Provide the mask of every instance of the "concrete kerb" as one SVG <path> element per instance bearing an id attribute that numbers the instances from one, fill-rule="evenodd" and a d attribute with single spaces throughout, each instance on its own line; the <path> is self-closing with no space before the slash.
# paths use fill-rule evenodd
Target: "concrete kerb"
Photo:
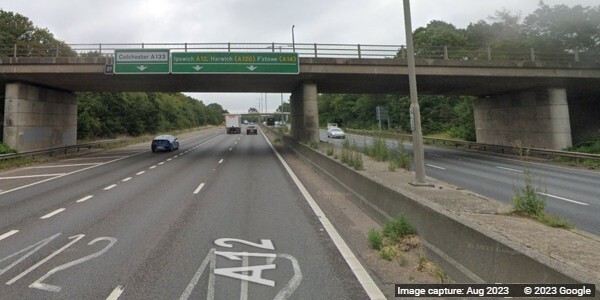
<path id="1" fill-rule="evenodd" d="M 380 224 L 402 213 L 406 216 L 418 232 L 428 253 L 429 258 L 439 264 L 455 282 L 492 283 L 588 283 L 596 284 L 596 298 L 600 299 L 600 279 L 566 262 L 561 261 L 519 244 L 500 234 L 494 232 L 408 190 L 399 192 L 381 184 L 348 167 L 316 151 L 285 136 L 283 140 L 287 146 L 307 161 L 318 171 L 354 195 L 358 204 Z"/>

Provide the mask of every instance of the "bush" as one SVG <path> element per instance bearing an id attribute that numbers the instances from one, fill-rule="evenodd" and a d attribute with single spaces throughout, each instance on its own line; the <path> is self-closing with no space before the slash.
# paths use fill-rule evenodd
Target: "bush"
<path id="1" fill-rule="evenodd" d="M 516 212 L 523 213 L 530 216 L 542 216 L 544 209 L 546 205 L 546 201 L 545 196 L 539 193 L 537 188 L 533 185 L 533 176 L 530 170 L 525 169 L 524 173 L 524 177 L 525 185 L 517 194 L 513 196 L 513 205 Z"/>
<path id="2" fill-rule="evenodd" d="M 334 149 L 332 148 L 328 148 L 326 151 L 327 156 L 331 156 L 334 155 Z"/>
<path id="3" fill-rule="evenodd" d="M 356 170 L 363 170 L 364 168 L 362 157 L 361 153 L 357 152 L 353 152 L 351 158 L 351 166 Z"/>
<path id="4" fill-rule="evenodd" d="M 387 161 L 391 156 L 390 151 L 387 146 L 384 138 L 380 137 L 378 137 L 373 139 L 373 141 L 372 146 L 368 146 L 365 148 L 365 152 L 368 156 L 372 157 L 377 161 Z"/>
<path id="5" fill-rule="evenodd" d="M 9 147 L 5 144 L 4 143 L 0 143 L 0 154 L 6 154 L 17 153 L 17 151 L 16 150 Z"/>
<path id="6" fill-rule="evenodd" d="M 376 250 L 380 250 L 383 242 L 383 237 L 381 233 L 377 230 L 373 228 L 371 228 L 368 233 L 368 240 L 371 247 Z"/>
<path id="7" fill-rule="evenodd" d="M 383 247 L 380 251 L 380 254 L 383 259 L 390 261 L 395 257 L 397 256 L 398 252 L 393 246 L 385 246 L 387 247 Z"/>
<path id="8" fill-rule="evenodd" d="M 399 140 L 398 142 L 398 146 L 394 152 L 392 154 L 392 160 L 394 163 L 396 167 L 400 167 L 406 170 L 410 170 L 411 162 L 411 158 L 404 147 L 403 140 Z"/>
<path id="9" fill-rule="evenodd" d="M 404 215 L 401 215 L 397 218 L 389 221 L 385 223 L 382 232 L 383 236 L 390 239 L 395 242 L 400 241 L 403 237 L 416 234 L 416 231 L 408 221 Z"/>

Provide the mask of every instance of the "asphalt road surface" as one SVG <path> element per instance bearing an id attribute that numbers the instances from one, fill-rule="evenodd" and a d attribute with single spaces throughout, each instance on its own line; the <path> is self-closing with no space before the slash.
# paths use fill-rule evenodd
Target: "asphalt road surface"
<path id="1" fill-rule="evenodd" d="M 0 173 L 0 299 L 367 299 L 381 294 L 376 286 L 369 285 L 369 276 L 355 264 L 350 267 L 347 261 L 358 261 L 345 250 L 337 250 L 341 242 L 330 230 L 325 218 L 316 210 L 271 149 L 264 136 L 228 135 L 221 128 L 180 136 L 181 149 L 173 152 L 151 153 L 149 143 Z"/>
<path id="2" fill-rule="evenodd" d="M 557 166 L 542 163 L 526 162 L 516 159 L 505 158 L 454 149 L 445 148 L 425 147 L 425 167 L 426 175 L 496 200 L 504 202 L 512 205 L 512 198 L 524 184 L 524 170 L 529 170 L 533 176 L 533 183 L 546 198 L 547 203 L 546 210 L 552 214 L 557 215 L 573 223 L 577 228 L 600 236 L 600 173 L 591 171 Z M 372 138 L 356 135 L 346 135 L 350 142 L 362 147 L 366 143 L 370 145 Z M 325 130 L 321 130 L 321 140 L 328 140 L 329 142 L 341 144 L 344 140 L 336 139 L 328 139 Z M 388 141 L 389 147 L 397 147 L 397 141 Z M 412 151 L 411 144 L 406 144 L 407 150 Z"/>

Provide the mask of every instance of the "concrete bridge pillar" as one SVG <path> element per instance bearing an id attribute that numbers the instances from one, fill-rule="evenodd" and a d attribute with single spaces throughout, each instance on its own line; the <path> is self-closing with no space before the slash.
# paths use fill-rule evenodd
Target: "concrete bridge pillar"
<path id="1" fill-rule="evenodd" d="M 572 146 L 571 130 L 566 88 L 548 88 L 537 90 L 480 98 L 474 102 L 474 113 L 477 142 L 510 146 L 519 145 L 525 147 L 529 147 L 560 150 Z"/>
<path id="2" fill-rule="evenodd" d="M 291 105 L 292 127 L 292 137 L 297 140 L 306 143 L 319 142 L 319 131 L 318 108 L 318 98 L 317 87 L 315 83 L 309 82 L 301 84 L 292 94 Z"/>
<path id="3" fill-rule="evenodd" d="M 5 104 L 3 138 L 4 143 L 20 152 L 74 145 L 77 141 L 77 108 L 76 97 L 73 93 L 45 88 L 22 83 L 8 83 L 5 88 Z"/>

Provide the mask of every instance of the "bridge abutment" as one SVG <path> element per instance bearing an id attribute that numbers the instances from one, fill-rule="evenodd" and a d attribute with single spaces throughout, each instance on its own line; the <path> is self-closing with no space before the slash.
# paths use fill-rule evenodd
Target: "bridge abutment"
<path id="1" fill-rule="evenodd" d="M 291 99 L 292 134 L 292 135 L 295 140 L 307 143 L 315 142 L 319 141 L 318 101 L 317 84 L 310 82 L 302 84 L 293 91 Z"/>
<path id="2" fill-rule="evenodd" d="M 8 83 L 5 87 L 5 104 L 3 138 L 5 144 L 19 152 L 73 145 L 77 143 L 77 105 L 76 96 L 70 92 L 60 91 L 31 85 L 24 83 Z"/>
<path id="3" fill-rule="evenodd" d="M 499 145 L 528 147 L 550 149 L 562 149 L 572 146 L 571 128 L 566 88 L 548 88 L 480 98 L 474 102 L 474 114 L 477 142 Z"/>

